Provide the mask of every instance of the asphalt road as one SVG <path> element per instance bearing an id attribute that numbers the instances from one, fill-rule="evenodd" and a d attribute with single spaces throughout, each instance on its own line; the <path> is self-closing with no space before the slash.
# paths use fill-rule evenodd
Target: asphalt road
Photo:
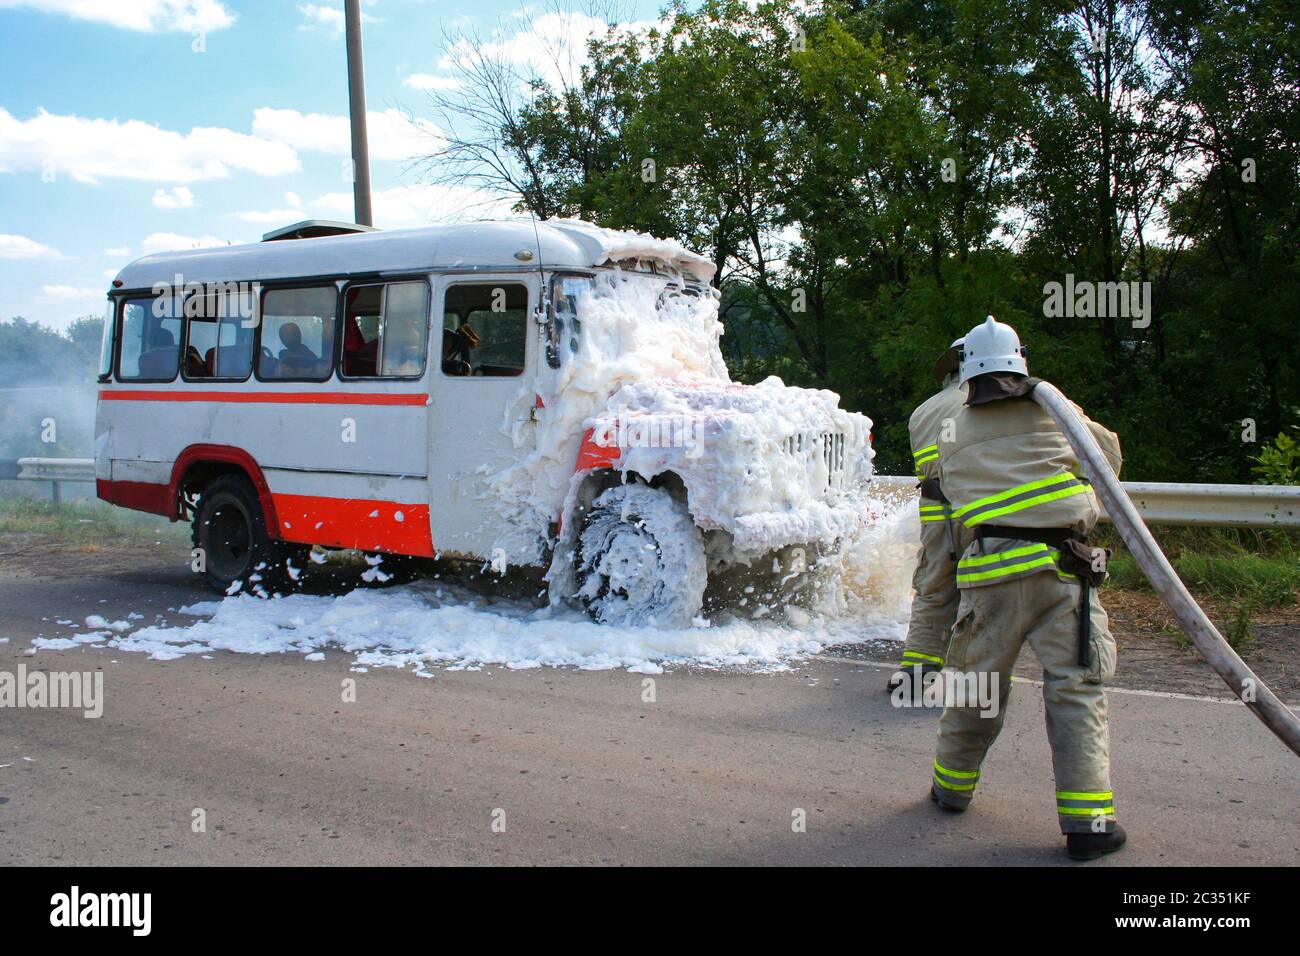
<path id="1" fill-rule="evenodd" d="M 101 577 L 3 578 L 0 592 L 0 669 L 105 670 L 106 705 L 99 720 L 68 710 L 0 709 L 0 799 L 0 864 L 1069 864 L 1056 829 L 1050 762 L 1037 687 L 1017 685 L 1002 738 L 991 753 L 974 807 L 960 818 L 940 813 L 926 798 L 936 711 L 896 711 L 881 690 L 883 671 L 859 662 L 817 659 L 778 674 L 678 670 L 654 677 L 655 703 L 643 702 L 644 675 L 559 669 L 438 672 L 432 680 L 390 670 L 351 673 L 351 655 L 331 651 L 322 664 L 289 655 L 192 657 L 163 663 L 116 651 L 83 649 L 23 656 L 30 637 L 54 633 L 53 618 L 163 613 L 201 595 L 183 574 L 150 569 Z M 1111 692 L 1116 803 L 1131 840 L 1124 853 L 1089 865 L 1294 865 L 1300 861 L 1300 763 L 1239 704 Z M 343 680 L 356 680 L 356 702 L 342 701 Z M 205 831 L 194 833 L 195 810 L 204 811 Z M 807 819 L 805 832 L 794 832 L 797 810 Z"/>

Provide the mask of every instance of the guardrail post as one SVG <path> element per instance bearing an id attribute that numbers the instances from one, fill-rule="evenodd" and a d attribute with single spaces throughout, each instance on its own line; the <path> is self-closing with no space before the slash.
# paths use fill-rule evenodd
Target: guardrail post
<path id="1" fill-rule="evenodd" d="M 61 504 L 60 482 L 52 481 L 52 503 L 57 509 Z"/>

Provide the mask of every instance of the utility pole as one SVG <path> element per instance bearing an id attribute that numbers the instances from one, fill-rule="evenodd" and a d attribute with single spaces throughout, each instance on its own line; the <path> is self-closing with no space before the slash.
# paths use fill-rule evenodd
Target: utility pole
<path id="1" fill-rule="evenodd" d="M 346 47 L 351 127 L 351 148 L 354 188 L 355 222 L 362 225 L 373 226 L 365 99 L 361 25 L 360 0 L 345 0 Z"/>

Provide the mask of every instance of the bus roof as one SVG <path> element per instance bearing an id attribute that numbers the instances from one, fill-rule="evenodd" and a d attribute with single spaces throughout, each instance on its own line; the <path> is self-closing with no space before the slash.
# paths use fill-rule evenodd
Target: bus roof
<path id="1" fill-rule="evenodd" d="M 551 220 L 538 223 L 522 219 L 425 227 L 215 247 L 154 254 L 132 262 L 119 272 L 114 287 L 130 289 L 152 288 L 157 283 L 173 283 L 179 274 L 185 283 L 285 280 L 318 276 L 361 275 L 458 269 L 583 268 L 632 259 L 648 259 L 673 267 L 704 283 L 713 279 L 714 263 L 671 240 L 662 240 L 643 234 L 604 229 L 578 220 Z"/>

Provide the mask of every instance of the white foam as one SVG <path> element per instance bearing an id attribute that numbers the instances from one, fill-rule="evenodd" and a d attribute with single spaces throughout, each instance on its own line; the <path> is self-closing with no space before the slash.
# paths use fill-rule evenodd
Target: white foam
<path id="1" fill-rule="evenodd" d="M 411 667 L 424 676 L 433 665 L 469 671 L 493 664 L 515 669 L 560 665 L 592 670 L 621 668 L 649 675 L 677 665 L 781 669 L 830 645 L 877 639 L 901 640 L 905 633 L 918 528 L 914 505 L 869 501 L 844 553 L 846 571 L 840 587 L 828 596 L 825 606 L 810 610 L 773 608 L 769 617 L 757 620 L 729 617 L 678 630 L 597 625 L 578 612 L 558 607 L 536 608 L 523 601 L 485 598 L 464 588 L 432 579 L 394 588 L 356 590 L 339 596 L 295 595 L 264 600 L 244 593 L 183 608 L 182 613 L 199 619 L 181 626 L 154 624 L 121 636 L 102 631 L 94 637 L 122 651 L 144 653 L 154 660 L 171 660 L 192 654 L 208 658 L 216 651 L 256 654 L 297 653 L 315 662 L 329 647 L 353 655 L 352 670 L 362 673 L 377 667 Z M 37 639 L 32 646 L 47 650 L 75 648 L 86 634 L 71 638 Z"/>
<path id="2" fill-rule="evenodd" d="M 608 270 L 577 296 L 576 309 L 582 325 L 575 352 L 568 354 L 568 331 L 562 337 L 563 363 L 551 382 L 540 387 L 545 400 L 534 434 L 534 447 L 517 463 L 487 478 L 498 515 L 494 541 L 513 565 L 538 563 L 544 555 L 550 527 L 557 517 L 571 530 L 578 490 L 588 471 L 574 469 L 583 435 L 590 429 L 598 443 L 617 445 L 623 453 L 615 468 L 648 478 L 671 470 L 684 480 L 692 516 L 701 528 L 729 532 L 738 551 L 754 556 L 790 545 L 832 545 L 857 526 L 860 491 L 871 470 L 870 419 L 840 409 L 838 396 L 828 391 L 790 388 L 774 376 L 752 387 L 732 382 L 721 354 L 717 293 L 686 294 L 680 284 L 663 278 Z M 625 441 L 629 426 L 655 420 L 676 423 L 690 441 L 676 443 Z M 836 453 L 844 463 L 843 477 L 830 482 L 822 443 L 826 434 L 842 436 Z M 550 580 L 565 582 L 566 549 L 559 546 Z"/>

